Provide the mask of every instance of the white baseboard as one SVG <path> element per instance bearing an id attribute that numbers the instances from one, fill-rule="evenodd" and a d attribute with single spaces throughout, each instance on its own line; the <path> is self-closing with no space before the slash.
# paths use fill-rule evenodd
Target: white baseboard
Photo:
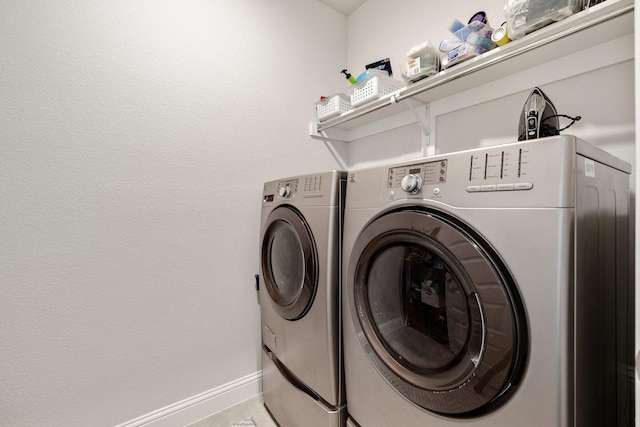
<path id="1" fill-rule="evenodd" d="M 176 403 L 116 426 L 114 427 L 182 427 L 258 395 L 261 389 L 262 372 L 256 372 L 200 394 Z"/>

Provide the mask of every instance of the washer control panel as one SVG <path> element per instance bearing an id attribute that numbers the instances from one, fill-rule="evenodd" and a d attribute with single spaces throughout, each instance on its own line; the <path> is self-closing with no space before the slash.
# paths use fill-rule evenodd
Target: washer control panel
<path id="1" fill-rule="evenodd" d="M 533 183 L 528 181 L 529 171 L 530 149 L 527 147 L 513 150 L 504 149 L 500 150 L 491 150 L 475 152 L 469 155 L 469 184 L 465 190 L 470 193 L 477 192 L 508 191 L 529 190 L 533 188 Z"/>
<path id="2" fill-rule="evenodd" d="M 424 185 L 435 185 L 445 183 L 447 174 L 447 166 L 448 162 L 445 158 L 441 160 L 433 161 L 403 166 L 393 167 L 388 170 L 388 175 L 387 188 L 401 188 L 406 192 L 410 194 L 416 194 Z"/>
<path id="3" fill-rule="evenodd" d="M 467 193 L 512 192 L 533 190 L 536 173 L 541 174 L 541 167 L 534 167 L 540 161 L 540 153 L 536 156 L 536 148 L 529 144 L 500 146 L 447 154 L 419 160 L 414 163 L 393 165 L 386 169 L 386 200 L 395 200 L 406 196 L 444 200 L 451 195 L 452 191 Z"/>
<path id="4" fill-rule="evenodd" d="M 347 187 L 347 207 L 368 207 L 373 199 L 381 205 L 398 202 L 411 203 L 421 200 L 457 207 L 575 207 L 575 174 L 579 173 L 591 180 L 598 172 L 595 167 L 601 157 L 623 172 L 628 169 L 627 163 L 619 163 L 616 158 L 570 135 L 563 135 L 532 140 L 515 142 L 440 154 L 387 165 L 352 171 Z"/>

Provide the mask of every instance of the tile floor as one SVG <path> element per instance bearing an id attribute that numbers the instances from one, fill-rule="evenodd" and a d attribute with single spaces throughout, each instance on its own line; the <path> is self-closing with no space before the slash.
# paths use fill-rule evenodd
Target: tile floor
<path id="1" fill-rule="evenodd" d="M 272 419 L 265 408 L 260 395 L 255 397 L 200 420 L 187 426 L 188 427 L 240 427 L 244 426 L 249 427 L 277 427 L 277 425 Z"/>

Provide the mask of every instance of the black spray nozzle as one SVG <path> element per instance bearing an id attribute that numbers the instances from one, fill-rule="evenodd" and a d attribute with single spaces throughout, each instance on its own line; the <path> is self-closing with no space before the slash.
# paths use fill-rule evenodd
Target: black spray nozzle
<path id="1" fill-rule="evenodd" d="M 354 84 L 357 82 L 356 78 L 351 75 L 348 71 L 347 69 L 344 69 L 340 72 L 345 75 L 345 77 L 350 83 Z"/>

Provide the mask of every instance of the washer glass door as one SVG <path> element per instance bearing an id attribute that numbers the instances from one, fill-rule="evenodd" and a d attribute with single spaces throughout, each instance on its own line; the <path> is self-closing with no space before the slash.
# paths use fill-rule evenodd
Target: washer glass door
<path id="1" fill-rule="evenodd" d="M 390 384 L 406 397 L 424 408 L 444 414 L 469 416 L 492 406 L 512 389 L 523 364 L 526 333 L 523 310 L 512 279 L 496 255 L 480 237 L 457 219 L 440 212 L 424 210 L 401 210 L 386 214 L 367 226 L 355 244 L 349 267 L 350 302 L 362 344 L 376 367 Z"/>
<path id="2" fill-rule="evenodd" d="M 316 292 L 317 280 L 317 255 L 313 237 L 308 225 L 301 214 L 291 206 L 282 206 L 277 208 L 269 215 L 262 241 L 261 261 L 263 274 L 263 279 L 272 304 L 279 315 L 288 320 L 295 320 L 304 316 L 310 307 Z"/>

